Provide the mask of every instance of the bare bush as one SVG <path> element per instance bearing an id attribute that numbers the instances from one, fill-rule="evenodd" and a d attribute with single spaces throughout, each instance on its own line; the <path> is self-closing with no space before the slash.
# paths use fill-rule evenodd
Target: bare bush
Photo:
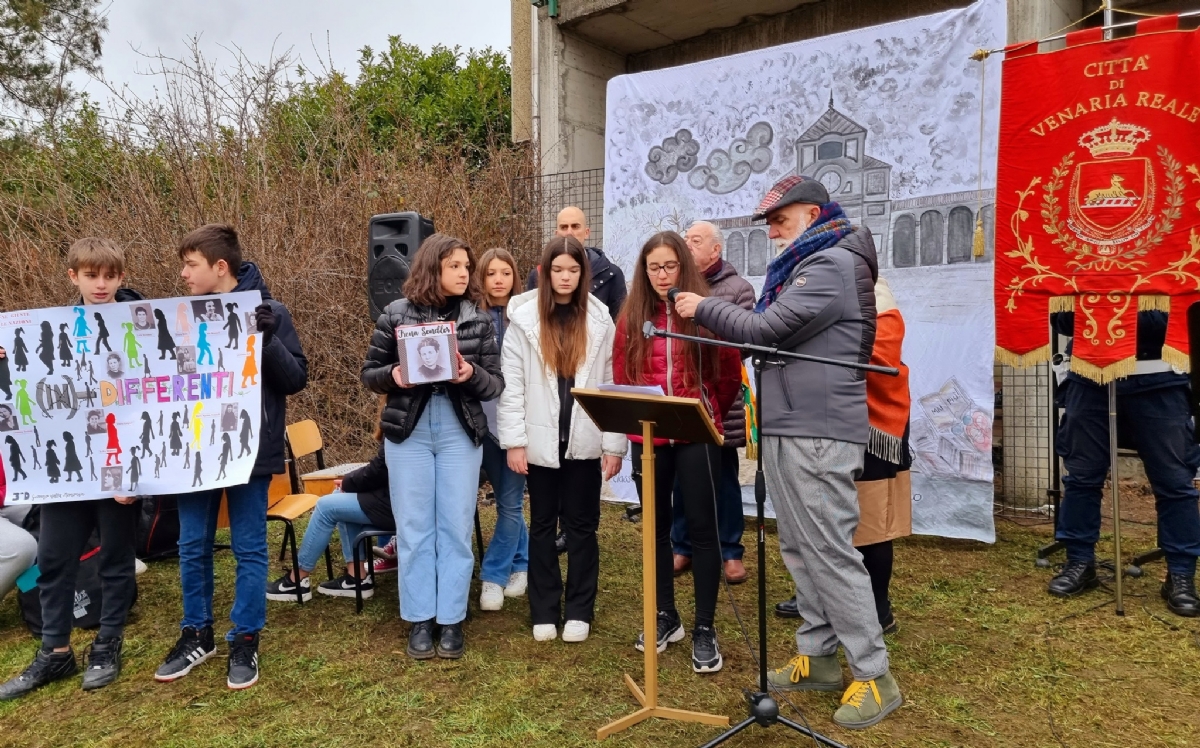
<path id="1" fill-rule="evenodd" d="M 438 230 L 461 237 L 479 250 L 492 246 L 511 247 L 527 264 L 537 249 L 514 220 L 513 181 L 535 173 L 529 153 L 505 144 L 492 145 L 483 164 L 469 164 L 456 149 L 427 145 L 402 133 L 382 147 L 346 96 L 327 95 L 319 113 L 293 107 L 285 56 L 257 66 L 241 57 L 233 70 L 221 73 L 197 54 L 178 60 L 159 59 L 163 89 L 155 101 L 121 100 L 126 116 L 118 123 L 89 110 L 0 166 L 0 308 L 7 310 L 63 305 L 74 299 L 64 265 L 66 248 L 82 235 L 116 238 L 127 247 L 129 285 L 154 298 L 184 295 L 175 245 L 187 231 L 206 222 L 229 222 L 238 228 L 248 258 L 259 265 L 272 293 L 290 309 L 309 359 L 309 387 L 291 402 L 290 421 L 313 417 L 322 427 L 332 460 L 362 459 L 370 454 L 376 401 L 359 383 L 359 371 L 372 325 L 366 299 L 366 233 L 370 215 L 413 209 L 435 220 Z"/>

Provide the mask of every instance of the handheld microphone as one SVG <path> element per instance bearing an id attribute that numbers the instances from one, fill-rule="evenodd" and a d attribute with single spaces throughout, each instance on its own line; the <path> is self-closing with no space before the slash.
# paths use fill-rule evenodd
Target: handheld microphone
<path id="1" fill-rule="evenodd" d="M 682 292 L 678 287 L 673 287 L 668 291 L 667 296 L 668 300 L 673 304 L 674 304 L 677 296 Z"/>

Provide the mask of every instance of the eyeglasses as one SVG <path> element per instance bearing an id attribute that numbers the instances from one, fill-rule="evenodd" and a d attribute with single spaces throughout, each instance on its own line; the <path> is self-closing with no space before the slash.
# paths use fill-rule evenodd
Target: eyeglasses
<path id="1" fill-rule="evenodd" d="M 672 274 L 679 270 L 680 264 L 678 261 L 670 261 L 662 264 L 647 264 L 647 270 L 650 276 L 654 276 L 659 275 L 662 271 L 666 271 L 667 274 Z"/>

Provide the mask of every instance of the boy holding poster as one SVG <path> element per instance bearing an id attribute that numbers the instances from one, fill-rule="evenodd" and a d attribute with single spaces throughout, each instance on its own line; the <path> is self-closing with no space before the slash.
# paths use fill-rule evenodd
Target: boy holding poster
<path id="1" fill-rule="evenodd" d="M 216 653 L 213 631 L 213 543 L 222 492 L 227 496 L 232 548 L 237 564 L 234 601 L 230 616 L 234 627 L 225 635 L 230 647 L 226 680 L 230 689 L 245 689 L 257 683 L 259 631 L 265 626 L 268 561 L 266 522 L 268 490 L 272 475 L 284 472 L 284 429 L 286 422 L 286 396 L 301 392 L 307 384 L 307 362 L 287 308 L 272 298 L 255 264 L 242 261 L 242 251 L 235 228 L 222 224 L 207 224 L 190 233 L 181 240 L 177 253 L 183 264 L 181 274 L 193 297 L 241 291 L 260 291 L 263 301 L 255 310 L 257 331 L 248 330 L 248 342 L 260 335 L 262 400 L 263 408 L 258 451 L 250 479 L 246 484 L 185 494 L 178 497 L 180 574 L 184 609 L 180 637 L 154 675 L 159 682 L 176 681 Z"/>
<path id="2" fill-rule="evenodd" d="M 94 530 L 98 531 L 100 542 L 99 558 L 102 587 L 100 630 L 88 651 L 82 686 L 84 690 L 95 690 L 114 682 L 120 673 L 124 625 L 135 594 L 135 536 L 137 508 L 133 506 L 134 497 L 120 497 L 109 499 L 66 501 L 44 504 L 41 508 L 41 524 L 37 555 L 39 575 L 38 584 L 42 614 L 42 643 L 32 664 L 17 676 L 0 686 L 0 700 L 12 700 L 50 683 L 73 676 L 79 669 L 70 643 L 75 605 L 75 589 L 80 557 Z M 125 273 L 124 250 L 111 240 L 88 237 L 73 243 L 67 255 L 68 277 L 79 290 L 83 306 L 142 300 L 143 295 L 121 286 Z M 0 357 L 7 355 L 0 347 Z"/>

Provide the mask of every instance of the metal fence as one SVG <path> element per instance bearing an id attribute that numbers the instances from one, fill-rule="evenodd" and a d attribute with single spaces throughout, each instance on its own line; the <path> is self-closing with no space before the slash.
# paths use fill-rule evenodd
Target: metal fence
<path id="1" fill-rule="evenodd" d="M 513 184 L 514 214 L 517 218 L 518 258 L 524 268 L 532 267 L 543 244 L 555 235 L 557 213 L 568 205 L 581 208 L 588 220 L 591 231 L 588 245 L 603 248 L 603 234 L 604 168 L 515 179 Z"/>

